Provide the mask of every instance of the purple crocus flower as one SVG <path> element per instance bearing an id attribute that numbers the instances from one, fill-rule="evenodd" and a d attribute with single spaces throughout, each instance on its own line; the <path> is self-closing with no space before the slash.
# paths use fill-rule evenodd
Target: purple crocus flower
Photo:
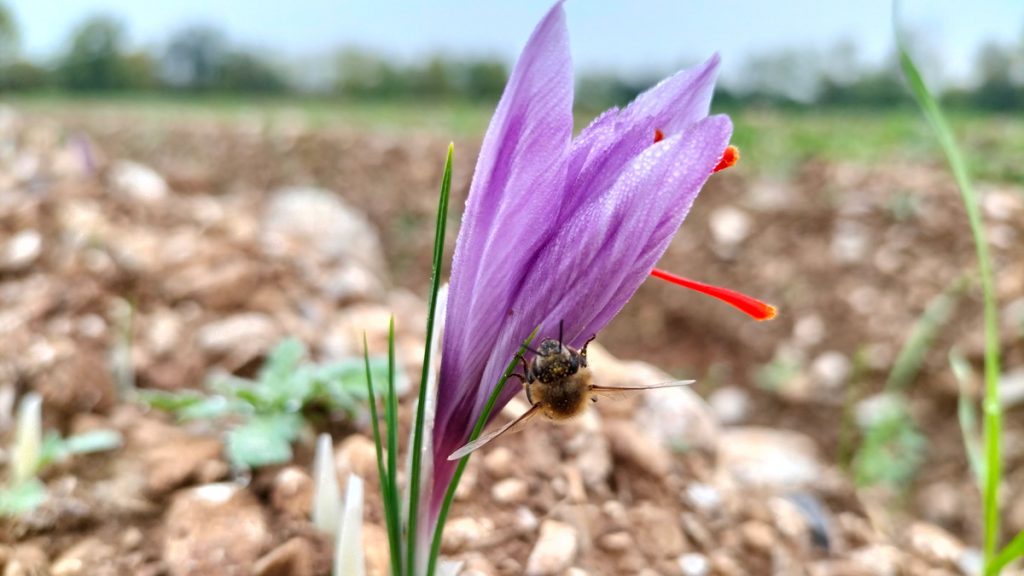
<path id="1" fill-rule="evenodd" d="M 728 147 L 733 125 L 726 115 L 707 116 L 719 57 L 663 80 L 625 108 L 608 110 L 573 139 L 573 78 L 564 11 L 559 1 L 537 26 L 518 60 L 484 138 L 469 194 L 453 260 L 433 440 L 434 477 L 429 501 L 430 523 L 434 523 L 456 465 L 446 458 L 465 443 L 487 400 L 522 341 L 539 325 L 538 338 L 553 337 L 564 322 L 564 341 L 575 348 L 600 330 L 618 313 L 655 267 L 706 180 L 721 162 L 735 161 L 735 149 Z M 496 411 L 518 393 L 520 386 L 508 385 L 498 401 Z"/>

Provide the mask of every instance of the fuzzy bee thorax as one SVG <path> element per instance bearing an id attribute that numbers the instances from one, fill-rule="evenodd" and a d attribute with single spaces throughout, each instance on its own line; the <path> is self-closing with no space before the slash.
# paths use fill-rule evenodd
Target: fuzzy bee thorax
<path id="1" fill-rule="evenodd" d="M 554 339 L 545 339 L 537 350 L 538 353 L 531 363 L 530 379 L 539 381 L 546 384 L 553 384 L 564 380 L 576 374 L 581 368 L 586 366 L 586 358 L 577 350 Z"/>

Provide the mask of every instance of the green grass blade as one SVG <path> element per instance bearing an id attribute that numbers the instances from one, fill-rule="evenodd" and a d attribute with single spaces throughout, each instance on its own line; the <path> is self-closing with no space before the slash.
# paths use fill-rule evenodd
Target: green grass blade
<path id="1" fill-rule="evenodd" d="M 902 37 L 897 27 L 896 36 L 902 69 L 909 86 L 924 114 L 933 128 L 958 185 L 967 214 L 975 246 L 984 301 L 985 347 L 985 392 L 983 404 L 986 475 L 983 495 L 984 535 L 984 557 L 986 566 L 991 565 L 997 546 L 999 527 L 998 489 L 1001 477 L 1001 429 L 1002 408 L 998 394 L 999 353 L 998 315 L 990 256 L 983 223 L 976 195 L 973 189 L 966 164 L 943 113 L 925 85 L 920 74 L 906 50 Z"/>
<path id="2" fill-rule="evenodd" d="M 366 375 L 366 382 L 373 436 L 376 450 L 377 464 L 389 543 L 392 576 L 400 576 L 399 568 L 401 559 L 399 546 L 400 540 L 399 524 L 392 518 L 396 502 L 393 501 L 391 494 L 397 490 L 385 467 L 384 460 L 384 449 L 379 428 L 379 417 L 377 409 L 375 391 L 370 363 L 366 334 L 364 332 L 364 359 Z"/>
<path id="3" fill-rule="evenodd" d="M 1010 543 L 1000 551 L 998 555 L 987 565 L 985 572 L 986 576 L 996 576 L 1009 564 L 1019 558 L 1024 557 L 1024 530 L 1016 535 Z"/>
<path id="4" fill-rule="evenodd" d="M 891 392 L 904 392 L 915 379 L 936 336 L 940 330 L 951 318 L 960 295 L 966 283 L 964 278 L 958 278 L 946 290 L 933 298 L 927 305 L 924 311 L 915 323 L 889 374 L 886 384 L 887 390 Z"/>
<path id="5" fill-rule="evenodd" d="M 440 509 L 431 547 L 427 571 L 427 576 L 433 576 L 440 551 L 441 541 L 448 511 L 452 502 L 461 477 L 471 455 L 467 455 L 459 461 Z M 503 374 L 476 422 L 468 440 L 470 442 L 476 440 L 482 432 L 499 397 L 508 379 L 514 371 L 519 360 L 535 337 L 540 328 L 538 325 L 523 343 L 516 354 L 507 366 Z"/>
<path id="6" fill-rule="evenodd" d="M 958 384 L 958 419 L 969 464 L 978 486 L 979 491 L 983 490 L 985 477 L 984 462 L 982 455 L 981 435 L 978 428 L 976 411 L 970 389 L 970 383 L 972 379 L 972 371 L 968 362 L 959 351 L 954 348 L 949 351 L 949 363 Z"/>
<path id="7" fill-rule="evenodd" d="M 392 316 L 389 323 L 388 350 L 388 396 L 385 400 L 386 407 L 385 414 L 387 429 L 387 470 L 389 481 L 389 498 L 392 503 L 392 520 L 395 526 L 394 536 L 396 544 L 400 550 L 401 534 L 400 503 L 397 477 L 398 429 L 398 406 L 397 395 L 395 391 L 396 356 L 394 316 Z M 399 568 L 398 573 L 401 574 L 401 550 L 396 564 Z"/>
<path id="8" fill-rule="evenodd" d="M 411 576 L 415 573 L 415 556 L 418 519 L 419 498 L 421 490 L 421 458 L 428 376 L 431 370 L 431 353 L 438 297 L 440 287 L 452 173 L 453 144 L 449 144 L 443 174 L 436 222 L 429 304 L 423 366 L 419 391 L 416 416 L 414 422 L 415 429 L 413 436 L 411 475 L 409 487 L 409 499 L 407 537 L 407 574 Z"/>

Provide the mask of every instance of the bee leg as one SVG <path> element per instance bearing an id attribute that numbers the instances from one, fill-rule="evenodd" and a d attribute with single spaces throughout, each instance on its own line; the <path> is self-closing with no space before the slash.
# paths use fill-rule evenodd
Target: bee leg
<path id="1" fill-rule="evenodd" d="M 580 351 L 580 355 L 582 358 L 582 365 L 587 366 L 586 360 L 587 352 L 587 348 L 590 343 L 596 339 L 596 335 L 597 334 L 593 335 L 585 342 Z"/>
<path id="2" fill-rule="evenodd" d="M 584 344 L 581 349 L 580 353 L 585 356 L 586 354 L 587 346 L 596 339 L 596 334 L 590 337 Z"/>
<path id="3" fill-rule="evenodd" d="M 527 383 L 532 382 L 533 378 L 531 377 L 531 373 L 528 365 L 526 361 L 524 356 L 520 355 L 518 357 L 522 364 L 523 370 L 525 377 L 524 384 Z"/>

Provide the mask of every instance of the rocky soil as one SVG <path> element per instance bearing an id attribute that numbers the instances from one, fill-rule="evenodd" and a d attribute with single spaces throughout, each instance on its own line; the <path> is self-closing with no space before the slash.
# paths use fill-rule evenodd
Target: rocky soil
<path id="1" fill-rule="evenodd" d="M 331 545 L 309 523 L 313 430 L 300 439 L 294 463 L 242 475 L 228 465 L 217 423 L 184 423 L 128 400 L 133 389 L 199 389 L 214 369 L 251 376 L 274 344 L 288 335 L 302 339 L 318 360 L 358 355 L 364 329 L 374 350 L 384 351 L 388 316 L 396 315 L 402 366 L 411 377 L 420 371 L 433 214 L 446 140 L 438 137 L 219 124 L 151 125 L 138 119 L 29 117 L 0 110 L 0 389 L 1 427 L 9 437 L 11 399 L 31 389 L 43 394 L 47 426 L 68 433 L 113 427 L 124 435 L 126 445 L 116 452 L 79 457 L 44 474 L 51 498 L 31 517 L 3 521 L 0 574 L 295 574 L 329 574 Z M 614 385 L 659 382 L 686 375 L 700 380 L 694 390 L 662 390 L 629 400 L 601 401 L 587 416 L 562 427 L 544 423 L 494 444 L 471 460 L 445 534 L 444 554 L 464 561 L 463 574 L 873 575 L 977 574 L 980 508 L 956 422 L 956 387 L 945 354 L 953 344 L 978 368 L 981 355 L 980 302 L 973 289 L 958 298 L 909 389 L 913 418 L 929 440 L 924 466 L 907 491 L 856 488 L 844 466 L 845 420 L 871 408 L 912 325 L 930 300 L 973 269 L 973 251 L 952 181 L 939 165 L 836 166 L 811 160 L 788 182 L 762 180 L 738 167 L 713 179 L 661 267 L 761 296 L 781 307 L 780 319 L 759 325 L 725 307 L 652 280 L 598 341 L 591 360 L 597 380 Z M 1024 529 L 1024 445 L 1019 415 L 1024 389 L 1024 196 L 1018 188 L 989 184 L 981 186 L 997 263 L 1007 378 L 1006 533 Z M 331 414 L 320 426 L 334 435 L 341 481 L 353 470 L 367 480 L 366 552 L 371 574 L 386 574 L 387 553 L 368 420 Z M 457 143 L 455 207 L 465 196 L 477 142 Z M 406 418 L 414 390 L 402 399 Z M 513 401 L 507 415 L 525 409 Z"/>

